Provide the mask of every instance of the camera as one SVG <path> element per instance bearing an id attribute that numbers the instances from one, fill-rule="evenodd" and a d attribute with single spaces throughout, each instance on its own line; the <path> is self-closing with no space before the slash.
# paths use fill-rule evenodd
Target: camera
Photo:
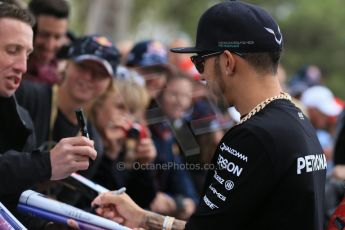
<path id="1" fill-rule="evenodd" d="M 139 140 L 148 137 L 148 132 L 147 128 L 143 125 L 139 123 L 135 122 L 133 123 L 132 123 L 130 127 L 127 131 L 127 139 L 130 138 L 137 140 Z"/>
<path id="2" fill-rule="evenodd" d="M 139 141 L 144 138 L 148 137 L 148 129 L 143 125 L 139 123 L 135 122 L 133 123 L 132 123 L 130 127 L 127 131 L 127 136 L 125 144 L 126 153 L 125 156 L 125 161 L 126 163 L 130 163 L 135 161 L 135 153 L 138 142 Z"/>

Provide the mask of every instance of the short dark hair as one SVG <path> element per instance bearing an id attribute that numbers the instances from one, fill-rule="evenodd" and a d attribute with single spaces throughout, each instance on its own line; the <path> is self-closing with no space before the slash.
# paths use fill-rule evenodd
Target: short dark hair
<path id="1" fill-rule="evenodd" d="M 281 54 L 281 52 L 261 52 L 259 53 L 242 53 L 242 58 L 244 59 L 252 66 L 258 71 L 264 73 L 271 73 L 276 74 Z"/>
<path id="2" fill-rule="evenodd" d="M 20 0 L 0 0 L 0 2 L 4 3 L 13 4 L 20 8 L 24 8 L 24 3 Z"/>
<path id="3" fill-rule="evenodd" d="M 53 16 L 57 18 L 68 18 L 70 9 L 69 3 L 65 0 L 31 0 L 31 1 L 28 6 L 29 9 L 33 14 L 36 17 L 40 15 L 49 15 Z"/>
<path id="4" fill-rule="evenodd" d="M 5 2 L 0 2 L 0 19 L 5 18 L 11 18 L 16 19 L 23 22 L 29 24 L 27 25 L 33 26 L 35 22 L 34 18 L 33 17 L 30 13 L 30 12 L 25 9 L 22 9 L 13 4 L 3 3 Z"/>

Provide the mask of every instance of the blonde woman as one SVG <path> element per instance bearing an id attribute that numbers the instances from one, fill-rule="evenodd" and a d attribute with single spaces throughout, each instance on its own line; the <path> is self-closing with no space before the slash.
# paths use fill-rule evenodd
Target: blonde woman
<path id="1" fill-rule="evenodd" d="M 104 146 L 104 156 L 95 177 L 95 181 L 109 189 L 117 189 L 123 186 L 127 187 L 127 191 L 142 207 L 147 208 L 149 204 L 153 199 L 156 193 L 153 181 L 152 172 L 143 168 L 145 164 L 152 162 L 156 155 L 156 150 L 145 126 L 144 121 L 144 113 L 148 103 L 148 95 L 146 89 L 132 78 L 115 80 L 112 85 L 104 95 L 95 101 L 91 109 L 91 118 L 98 130 L 102 138 Z M 138 135 L 132 137 L 130 134 L 136 131 Z"/>

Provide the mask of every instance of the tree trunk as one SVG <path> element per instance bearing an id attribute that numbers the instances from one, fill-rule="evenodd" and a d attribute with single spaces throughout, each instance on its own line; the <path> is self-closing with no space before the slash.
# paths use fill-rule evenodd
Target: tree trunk
<path id="1" fill-rule="evenodd" d="M 114 40 L 115 42 L 126 39 L 128 37 L 130 21 L 130 12 L 132 4 L 132 0 L 94 0 L 90 2 L 89 9 L 86 26 L 86 34 L 98 34 L 105 35 L 110 38 Z"/>

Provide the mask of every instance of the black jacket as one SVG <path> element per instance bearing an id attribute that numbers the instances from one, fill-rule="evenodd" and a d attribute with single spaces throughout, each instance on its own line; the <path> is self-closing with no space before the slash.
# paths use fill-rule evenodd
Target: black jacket
<path id="1" fill-rule="evenodd" d="M 0 97 L 0 183 L 0 201 L 17 216 L 18 214 L 14 212 L 16 206 L 21 192 L 29 188 L 38 182 L 49 180 L 51 176 L 51 169 L 50 156 L 47 152 L 34 151 L 35 143 L 35 136 L 33 130 L 33 124 L 29 115 L 28 112 L 18 105 L 14 97 L 6 98 Z M 42 226 L 46 223 L 38 221 L 30 222 L 33 220 L 24 217 L 24 219 L 20 218 L 26 226 L 37 228 Z"/>
<path id="2" fill-rule="evenodd" d="M 33 129 L 33 124 L 27 111 L 18 105 L 14 97 L 8 98 L 0 97 L 0 176 L 0 201 L 4 196 L 20 192 L 37 182 L 48 180 L 51 176 L 51 170 L 50 157 L 48 153 L 44 153 L 37 151 L 33 151 L 35 146 L 35 139 Z"/>

